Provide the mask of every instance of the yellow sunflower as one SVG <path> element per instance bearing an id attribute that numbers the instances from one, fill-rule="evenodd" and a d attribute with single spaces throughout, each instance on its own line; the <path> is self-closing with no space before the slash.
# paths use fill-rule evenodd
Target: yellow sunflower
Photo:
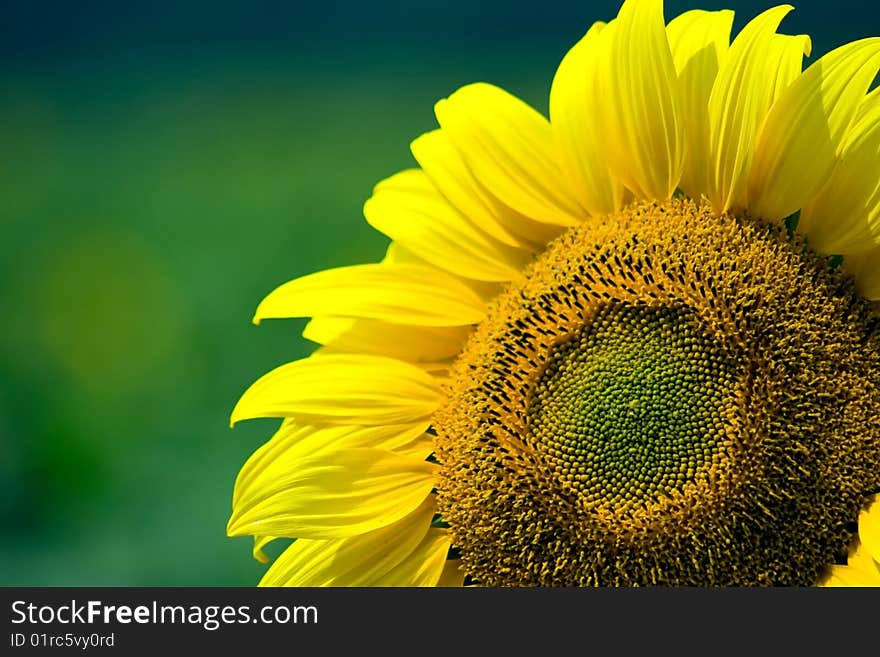
<path id="1" fill-rule="evenodd" d="M 550 91 L 548 119 L 496 86 L 469 84 L 435 105 L 438 128 L 411 144 L 418 166 L 381 181 L 363 209 L 368 223 L 392 240 L 384 261 L 322 271 L 285 283 L 260 303 L 254 319 L 312 317 L 302 335 L 321 346 L 309 357 L 271 370 L 244 392 L 231 418 L 283 417 L 279 431 L 246 462 L 236 481 L 228 535 L 253 535 L 255 558 L 268 562 L 263 546 L 279 536 L 295 539 L 267 570 L 263 585 L 861 585 L 880 584 L 880 485 L 880 100 L 880 89 L 872 89 L 880 64 L 880 37 L 848 43 L 803 69 L 811 39 L 776 32 L 791 6 L 775 6 L 750 21 L 731 42 L 732 11 L 689 11 L 666 23 L 661 0 L 626 0 L 614 20 L 595 23 L 559 64 Z"/>

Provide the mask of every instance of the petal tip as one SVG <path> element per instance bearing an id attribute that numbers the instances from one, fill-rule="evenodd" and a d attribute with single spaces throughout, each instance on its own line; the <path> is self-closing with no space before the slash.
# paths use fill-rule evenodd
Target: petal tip
<path id="1" fill-rule="evenodd" d="M 245 419 L 249 419 L 246 415 L 245 417 L 241 407 L 244 394 L 241 399 L 237 402 L 232 411 L 230 415 L 229 424 L 230 428 L 234 428 L 235 425 L 240 421 Z"/>

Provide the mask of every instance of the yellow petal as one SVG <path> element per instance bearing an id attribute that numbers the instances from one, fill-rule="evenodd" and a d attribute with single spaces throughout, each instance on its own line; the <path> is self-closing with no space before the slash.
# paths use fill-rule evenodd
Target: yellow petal
<path id="1" fill-rule="evenodd" d="M 558 227 L 533 221 L 504 204 L 479 183 L 469 169 L 446 133 L 438 129 L 421 135 L 411 143 L 411 151 L 424 171 L 442 195 L 459 211 L 478 227 L 501 243 L 533 252 L 538 251 L 559 233 Z"/>
<path id="2" fill-rule="evenodd" d="M 433 497 L 428 497 L 417 509 L 397 522 L 370 532 L 348 538 L 321 540 L 298 539 L 273 563 L 260 582 L 260 586 L 384 586 L 386 576 L 417 550 L 427 534 L 434 511 Z"/>
<path id="3" fill-rule="evenodd" d="M 829 577 L 822 585 L 828 587 L 875 587 L 880 586 L 880 564 L 874 560 L 862 544 L 859 544 L 854 552 L 849 556 L 847 565 L 843 566 L 838 565 L 832 566 Z"/>
<path id="4" fill-rule="evenodd" d="M 667 27 L 667 33 L 680 86 L 687 155 L 680 184 L 681 188 L 691 197 L 698 198 L 708 190 L 709 152 L 709 123 L 708 102 L 721 62 L 728 50 L 734 12 L 728 10 L 714 11 L 693 10 L 684 13 L 672 20 Z"/>
<path id="5" fill-rule="evenodd" d="M 254 536 L 254 545 L 252 551 L 253 558 L 260 563 L 264 564 L 269 563 L 270 557 L 264 552 L 264 548 L 270 543 L 278 538 L 273 536 Z"/>
<path id="6" fill-rule="evenodd" d="M 461 350 L 472 329 L 468 327 L 429 327 L 400 325 L 378 320 L 360 319 L 356 320 L 325 317 L 312 319 L 303 330 L 303 337 L 327 346 L 318 353 L 358 353 L 382 355 L 414 363 L 435 362 L 455 357 Z"/>
<path id="7" fill-rule="evenodd" d="M 303 331 L 304 337 L 320 343 L 324 342 L 325 346 L 315 351 L 313 355 L 317 356 L 333 354 L 371 354 L 390 357 L 416 364 L 439 380 L 446 377 L 444 370 L 448 370 L 454 357 L 458 355 L 471 331 L 471 327 L 426 327 L 398 325 L 376 320 L 353 320 L 325 317 L 311 319 Z M 496 291 L 486 299 L 495 295 Z"/>
<path id="8" fill-rule="evenodd" d="M 586 34 L 570 49 L 561 62 L 553 79 L 549 103 L 551 125 L 560 147 L 562 169 L 581 206 L 594 215 L 610 213 L 621 208 L 623 197 L 623 188 L 620 182 L 612 178 L 602 151 L 603 137 L 597 128 L 595 120 L 596 105 L 603 100 L 597 97 L 595 87 L 596 68 L 599 62 L 596 44 L 599 34 L 606 24 L 600 22 L 594 24 Z"/>
<path id="9" fill-rule="evenodd" d="M 663 199 L 670 197 L 678 185 L 684 165 L 685 149 L 684 125 L 677 77 L 666 33 L 662 0 L 625 0 L 616 19 L 598 34 L 600 62 L 596 73 L 595 102 L 597 128 L 603 140 L 603 153 L 613 174 L 640 198 Z"/>
<path id="10" fill-rule="evenodd" d="M 854 276 L 858 291 L 865 298 L 873 300 L 880 300 L 880 245 L 868 251 L 853 255 L 847 255 L 843 262 L 843 269 Z"/>
<path id="11" fill-rule="evenodd" d="M 463 87 L 435 105 L 435 113 L 441 126 L 479 182 L 502 202 L 535 221 L 566 226 L 577 225 L 582 219 L 584 214 L 565 183 L 559 166 L 557 149 L 549 122 L 539 113 L 520 100 L 497 87 L 482 82 Z"/>
<path id="12" fill-rule="evenodd" d="M 803 48 L 805 41 L 779 39 L 775 32 L 782 19 L 793 8 L 789 5 L 783 5 L 765 11 L 747 24 L 734 40 L 718 72 L 709 100 L 710 152 L 707 196 L 717 212 L 745 207 L 747 199 L 747 182 L 754 154 L 754 142 L 759 128 L 777 93 L 781 92 L 781 80 L 787 75 L 792 47 Z"/>
<path id="13" fill-rule="evenodd" d="M 510 281 L 520 279 L 522 270 L 531 258 L 531 253 L 501 243 L 479 229 L 449 203 L 437 190 L 424 171 L 416 169 L 401 172 L 379 183 L 364 207 L 364 214 L 369 224 L 415 254 L 435 266 L 462 276 L 484 281 Z"/>
<path id="14" fill-rule="evenodd" d="M 387 449 L 403 456 L 420 460 L 426 460 L 434 451 L 433 435 L 426 431 L 410 436 L 409 441 L 403 442 L 400 439 L 404 438 L 404 434 L 398 434 L 393 443 L 390 439 L 384 443 L 379 443 L 380 447 Z"/>
<path id="15" fill-rule="evenodd" d="M 242 491 L 251 486 L 253 481 L 258 478 L 275 463 L 278 456 L 284 453 L 292 446 L 305 439 L 316 431 L 316 427 L 308 425 L 301 426 L 288 419 L 282 422 L 281 426 L 270 439 L 253 452 L 240 470 L 235 481 L 233 493 L 233 506 L 237 503 Z"/>
<path id="16" fill-rule="evenodd" d="M 466 574 L 459 559 L 449 559 L 444 565 L 443 571 L 437 583 L 438 587 L 463 587 L 464 581 Z"/>
<path id="17" fill-rule="evenodd" d="M 424 502 L 435 483 L 434 464 L 381 450 L 365 448 L 346 448 L 292 461 L 289 469 L 264 482 L 264 486 L 251 488 L 242 495 L 229 520 L 226 534 L 233 536 L 252 534 L 318 539 L 350 537 L 384 527 L 406 516 Z"/>
<path id="18" fill-rule="evenodd" d="M 880 66 L 880 39 L 876 38 L 850 43 L 831 52 L 812 65 L 782 93 L 767 115 L 759 136 L 749 183 L 749 205 L 752 213 L 768 220 L 782 219 L 805 205 L 827 181 L 842 149 L 843 142 L 861 102 Z"/>
<path id="19" fill-rule="evenodd" d="M 413 265 L 435 269 L 422 258 L 395 242 L 391 242 L 387 248 L 386 255 L 382 262 L 384 264 L 399 265 Z M 496 297 L 504 288 L 504 284 L 499 282 L 489 282 L 454 276 L 457 281 L 475 293 L 485 304 Z"/>
<path id="20" fill-rule="evenodd" d="M 864 572 L 849 566 L 841 566 L 837 565 L 832 567 L 831 572 L 826 580 L 820 586 L 831 588 L 859 587 L 876 586 L 876 584 L 870 582 L 870 577 L 866 577 Z"/>
<path id="21" fill-rule="evenodd" d="M 243 395 L 232 412 L 231 423 L 258 417 L 293 417 L 302 423 L 314 422 L 373 425 L 417 422 L 430 416 L 437 409 L 441 393 L 435 380 L 428 374 L 413 365 L 395 359 L 369 355 L 334 355 L 307 358 L 282 365 L 254 382 Z"/>
<path id="22" fill-rule="evenodd" d="M 807 235 L 810 245 L 819 252 L 827 254 L 856 254 L 867 251 L 880 243 L 880 176 L 876 175 L 880 167 L 880 95 L 874 93 L 864 105 L 859 117 L 847 135 L 839 161 L 821 191 L 802 211 L 799 229 Z"/>
<path id="23" fill-rule="evenodd" d="M 767 64 L 769 65 L 768 74 L 773 76 L 773 80 L 770 90 L 770 108 L 774 105 L 801 74 L 803 70 L 803 56 L 810 56 L 812 49 L 812 41 L 809 35 L 786 35 L 776 34 L 771 37 L 770 46 L 770 54 Z M 762 124 L 766 120 L 767 114 L 765 114 Z"/>
<path id="24" fill-rule="evenodd" d="M 314 317 L 308 321 L 302 332 L 302 336 L 306 339 L 321 345 L 326 345 L 342 337 L 349 331 L 360 321 L 375 321 L 378 323 L 385 323 L 378 320 L 360 320 L 351 318 L 327 316 L 322 316 Z"/>
<path id="25" fill-rule="evenodd" d="M 860 542 L 867 552 L 875 561 L 880 562 L 880 496 L 877 495 L 869 507 L 861 512 L 858 521 L 858 531 Z"/>
<path id="26" fill-rule="evenodd" d="M 299 459 L 315 456 L 325 451 L 357 447 L 367 447 L 397 452 L 406 455 L 424 457 L 431 452 L 431 439 L 427 436 L 427 449 L 414 449 L 414 442 L 424 438 L 430 422 L 426 420 L 410 424 L 396 425 L 363 426 L 351 425 L 330 426 L 298 425 L 288 419 L 270 440 L 253 453 L 240 470 L 235 482 L 233 494 L 233 506 L 238 504 L 243 495 L 256 488 L 263 486 L 275 476 L 282 476 Z"/>
<path id="27" fill-rule="evenodd" d="M 430 587 L 436 586 L 441 577 L 452 541 L 449 533 L 445 530 L 434 528 L 430 528 L 417 548 L 384 576 L 382 580 L 382 586 Z"/>
<path id="28" fill-rule="evenodd" d="M 860 513 L 858 521 L 858 534 L 859 538 L 856 549 L 849 555 L 846 566 L 833 566 L 828 579 L 821 585 L 826 586 L 844 586 L 851 587 L 880 586 L 880 496 L 874 496 L 867 508 Z"/>
<path id="29" fill-rule="evenodd" d="M 873 111 L 879 101 L 880 103 L 880 88 L 879 86 L 865 96 L 860 105 L 857 112 L 854 124 L 859 124 L 864 119 L 866 115 Z"/>
<path id="30" fill-rule="evenodd" d="M 833 588 L 845 587 L 846 585 L 843 580 L 839 578 L 834 570 L 834 568 L 841 568 L 838 566 L 834 566 L 832 570 L 825 579 L 818 585 L 822 587 Z"/>
<path id="31" fill-rule="evenodd" d="M 857 572 L 861 580 L 860 586 L 880 586 L 880 564 L 871 555 L 866 546 L 859 541 L 858 546 L 854 554 L 849 556 L 847 566 Z"/>
<path id="32" fill-rule="evenodd" d="M 372 318 L 399 323 L 432 326 L 462 326 L 479 322 L 485 316 L 485 302 L 457 278 L 431 267 L 406 264 L 382 264 L 357 265 L 325 270 L 296 279 L 281 286 L 268 295 L 258 306 L 254 319 L 255 324 L 266 318 L 301 317 L 323 315 Z"/>

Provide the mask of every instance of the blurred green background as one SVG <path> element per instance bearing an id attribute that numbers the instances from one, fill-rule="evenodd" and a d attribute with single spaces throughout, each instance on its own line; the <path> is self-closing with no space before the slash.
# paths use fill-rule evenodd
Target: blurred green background
<path id="1" fill-rule="evenodd" d="M 0 528 L 0 585 L 252 585 L 265 569 L 250 558 L 251 540 L 225 538 L 233 479 L 247 456 L 272 433 L 278 421 L 250 421 L 228 429 L 229 412 L 242 391 L 262 373 L 311 350 L 299 334 L 305 320 L 249 322 L 257 302 L 279 283 L 320 268 L 380 259 L 387 241 L 363 222 L 360 209 L 377 180 L 413 164 L 407 145 L 415 136 L 434 127 L 432 104 L 464 83 L 480 80 L 498 83 L 545 111 L 548 86 L 560 57 L 594 20 L 613 17 L 617 2 L 340 2 L 47 2 L 37 0 L 0 7 Z M 802 2 L 784 24 L 786 32 L 813 34 L 815 56 L 846 41 L 880 33 L 874 2 Z M 735 8 L 738 26 L 768 5 L 755 1 L 666 2 L 667 18 L 689 8 Z"/>

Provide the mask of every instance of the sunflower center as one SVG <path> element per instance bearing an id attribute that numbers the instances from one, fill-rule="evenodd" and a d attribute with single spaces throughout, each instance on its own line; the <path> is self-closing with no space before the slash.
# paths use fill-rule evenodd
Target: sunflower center
<path id="1" fill-rule="evenodd" d="M 726 397 L 734 387 L 733 376 L 723 354 L 709 337 L 701 333 L 692 312 L 683 307 L 654 307 L 612 303 L 599 308 L 590 321 L 551 354 L 529 405 L 529 429 L 534 441 L 559 472 L 587 501 L 618 508 L 640 503 L 678 490 L 698 472 L 711 465 L 724 431 L 720 420 Z"/>
<path id="2" fill-rule="evenodd" d="M 840 271 L 781 228 L 745 216 L 713 214 L 711 208 L 683 199 L 633 205 L 621 214 L 592 219 L 560 236 L 525 270 L 523 280 L 495 299 L 451 369 L 447 400 L 434 416 L 438 508 L 451 531 L 468 574 L 485 585 L 811 585 L 851 547 L 859 511 L 880 486 L 880 317 Z"/>

